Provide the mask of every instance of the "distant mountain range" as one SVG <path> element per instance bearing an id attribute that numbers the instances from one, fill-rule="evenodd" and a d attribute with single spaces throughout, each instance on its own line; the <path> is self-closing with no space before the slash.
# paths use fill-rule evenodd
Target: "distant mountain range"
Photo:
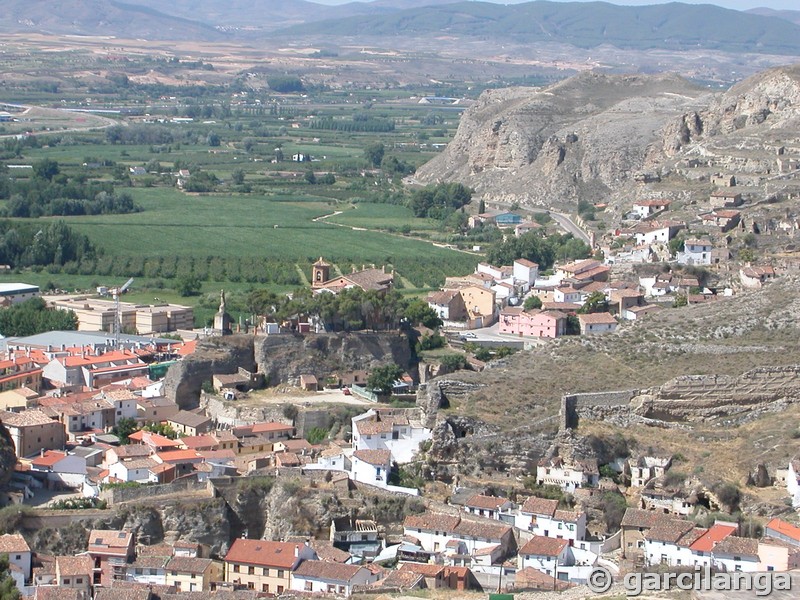
<path id="1" fill-rule="evenodd" d="M 513 39 L 519 42 L 559 42 L 586 48 L 607 45 L 630 49 L 662 49 L 677 50 L 705 48 L 724 51 L 800 55 L 800 11 L 773 11 L 765 8 L 743 13 L 710 5 L 667 4 L 646 6 L 618 6 L 602 2 L 576 3 L 539 1 L 513 5 L 445 0 L 380 0 L 331 6 L 300 0 L 152 0 L 4 0 L 0 23 L 0 33 L 40 33 L 114 36 L 124 38 L 212 41 L 257 35 L 326 37 L 370 35 L 422 37 L 445 34 L 462 37 Z"/>

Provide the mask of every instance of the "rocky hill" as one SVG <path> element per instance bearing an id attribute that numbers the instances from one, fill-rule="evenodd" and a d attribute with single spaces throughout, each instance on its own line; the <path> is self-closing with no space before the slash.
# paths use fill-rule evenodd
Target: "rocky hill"
<path id="1" fill-rule="evenodd" d="M 800 332 L 795 315 L 800 308 L 800 278 L 787 277 L 759 290 L 707 304 L 660 312 L 645 321 L 627 324 L 615 334 L 582 338 L 564 338 L 499 361 L 482 373 L 460 373 L 434 379 L 419 393 L 418 402 L 437 424 L 432 452 L 440 472 L 450 477 L 479 477 L 505 479 L 509 473 L 527 474 L 559 438 L 563 395 L 580 393 L 599 394 L 578 399 L 577 444 L 583 453 L 608 459 L 608 441 L 618 434 L 643 451 L 680 452 L 701 479 L 743 482 L 758 464 L 764 464 L 771 475 L 800 450 L 796 419 L 800 412 L 796 390 L 800 384 Z"/>
<path id="2" fill-rule="evenodd" d="M 800 113 L 800 70 L 796 67 L 784 67 L 759 73 L 723 93 L 713 94 L 673 75 L 622 76 L 585 73 L 543 89 L 515 88 L 487 91 L 464 113 L 456 136 L 443 153 L 422 167 L 415 175 L 416 182 L 457 181 L 473 186 L 485 199 L 573 210 L 579 200 L 617 204 L 639 198 L 692 192 L 690 182 L 676 169 L 684 159 L 713 160 L 716 169 L 747 168 L 747 160 L 754 160 L 750 170 L 768 173 L 774 164 L 776 145 L 793 141 Z M 658 186 L 661 179 L 670 177 L 667 185 Z M 643 185 L 647 181 L 655 181 L 656 185 Z"/>

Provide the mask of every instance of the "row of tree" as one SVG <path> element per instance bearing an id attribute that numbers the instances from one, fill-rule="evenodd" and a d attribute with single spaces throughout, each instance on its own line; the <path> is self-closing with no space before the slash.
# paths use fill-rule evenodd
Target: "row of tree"
<path id="1" fill-rule="evenodd" d="M 43 227 L 31 222 L 6 221 L 0 221 L 0 263 L 15 267 L 42 266 L 61 266 L 71 261 L 78 262 L 84 259 L 94 259 L 96 252 L 94 247 L 86 236 L 75 232 L 61 221 L 49 223 Z"/>
<path id="2" fill-rule="evenodd" d="M 40 298 L 33 298 L 24 302 L 13 305 L 0 311 L 0 333 L 5 336 L 28 336 L 48 331 L 69 330 L 77 330 L 78 322 L 75 312 L 48 308 L 44 300 Z"/>
<path id="3" fill-rule="evenodd" d="M 549 269 L 553 266 L 556 260 L 563 261 L 575 260 L 588 258 L 591 254 L 591 250 L 588 245 L 569 234 L 553 234 L 546 237 L 537 231 L 533 231 L 517 237 L 509 237 L 502 241 L 497 242 L 488 248 L 486 255 L 488 263 L 500 265 L 510 265 L 515 260 L 523 258 L 537 263 L 541 271 Z"/>

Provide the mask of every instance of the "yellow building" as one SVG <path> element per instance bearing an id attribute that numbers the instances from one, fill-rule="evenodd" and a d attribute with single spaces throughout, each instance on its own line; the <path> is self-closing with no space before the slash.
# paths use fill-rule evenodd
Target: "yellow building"
<path id="1" fill-rule="evenodd" d="M 35 455 L 44 449 L 62 449 L 66 442 L 66 433 L 64 424 L 52 419 L 38 409 L 29 409 L 19 413 L 5 412 L 0 412 L 0 419 L 8 431 L 13 441 L 16 453 L 19 458 Z"/>
<path id="2" fill-rule="evenodd" d="M 475 323 L 469 328 L 480 327 L 486 327 L 494 323 L 496 315 L 496 296 L 495 291 L 481 286 L 466 286 L 459 290 L 463 299 L 467 312 L 470 323 Z"/>
<path id="3" fill-rule="evenodd" d="M 211 559 L 182 556 L 173 556 L 166 565 L 166 585 L 175 587 L 178 592 L 207 591 L 215 589 L 217 582 L 223 581 L 223 567 L 222 563 Z"/>
<path id="4" fill-rule="evenodd" d="M 317 559 L 316 552 L 306 544 L 297 543 L 242 539 L 236 539 L 225 557 L 225 582 L 244 586 L 248 589 L 271 594 L 280 594 L 290 589 L 290 574 L 302 560 Z"/>
<path id="5" fill-rule="evenodd" d="M 181 329 L 192 329 L 194 325 L 193 308 L 185 306 L 165 303 L 152 305 L 121 302 L 119 304 L 122 331 L 135 331 L 140 335 L 173 331 Z M 49 300 L 50 305 L 63 310 L 72 310 L 78 317 L 78 331 L 100 331 L 113 332 L 117 306 L 114 300 L 93 298 L 86 296 L 67 296 L 54 298 Z"/>

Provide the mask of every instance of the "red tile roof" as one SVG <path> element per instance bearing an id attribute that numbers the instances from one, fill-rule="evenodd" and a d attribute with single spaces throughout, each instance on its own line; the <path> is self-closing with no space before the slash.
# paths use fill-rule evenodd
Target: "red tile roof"
<path id="1" fill-rule="evenodd" d="M 690 547 L 692 551 L 711 552 L 718 543 L 734 533 L 738 528 L 732 525 L 718 524 L 714 524 L 706 533 L 695 541 Z"/>
<path id="2" fill-rule="evenodd" d="M 464 505 L 468 507 L 489 510 L 498 510 L 503 505 L 509 502 L 509 500 L 505 498 L 486 495 L 476 494 L 469 499 Z"/>
<path id="3" fill-rule="evenodd" d="M 32 459 L 31 464 L 37 467 L 44 468 L 51 467 L 67 457 L 67 453 L 51 450 L 46 450 L 44 454 Z"/>
<path id="4" fill-rule="evenodd" d="M 348 582 L 364 567 L 357 565 L 353 565 L 315 560 L 304 560 L 292 573 L 293 577 L 298 577 L 319 579 L 323 579 L 327 581 Z"/>
<path id="5" fill-rule="evenodd" d="M 388 450 L 377 449 L 379 450 L 365 450 L 356 450 L 353 454 L 354 457 L 366 463 L 377 466 L 385 466 L 390 464 L 391 460 L 391 452 Z"/>
<path id="6" fill-rule="evenodd" d="M 535 536 L 519 549 L 519 554 L 524 555 L 549 556 L 558 556 L 569 543 L 568 540 L 551 538 L 543 536 Z"/>
<path id="7" fill-rule="evenodd" d="M 225 557 L 226 563 L 241 563 L 251 565 L 290 569 L 297 559 L 296 554 L 304 544 L 260 540 L 236 539 Z"/>
<path id="8" fill-rule="evenodd" d="M 770 529 L 779 534 L 790 538 L 797 541 L 800 541 L 800 528 L 787 522 L 777 518 L 774 518 L 766 524 L 766 529 Z"/>
<path id="9" fill-rule="evenodd" d="M 521 511 L 525 513 L 529 513 L 537 515 L 546 515 L 552 517 L 557 509 L 558 505 L 558 500 L 541 498 L 533 496 L 526 499 L 522 506 Z"/>

